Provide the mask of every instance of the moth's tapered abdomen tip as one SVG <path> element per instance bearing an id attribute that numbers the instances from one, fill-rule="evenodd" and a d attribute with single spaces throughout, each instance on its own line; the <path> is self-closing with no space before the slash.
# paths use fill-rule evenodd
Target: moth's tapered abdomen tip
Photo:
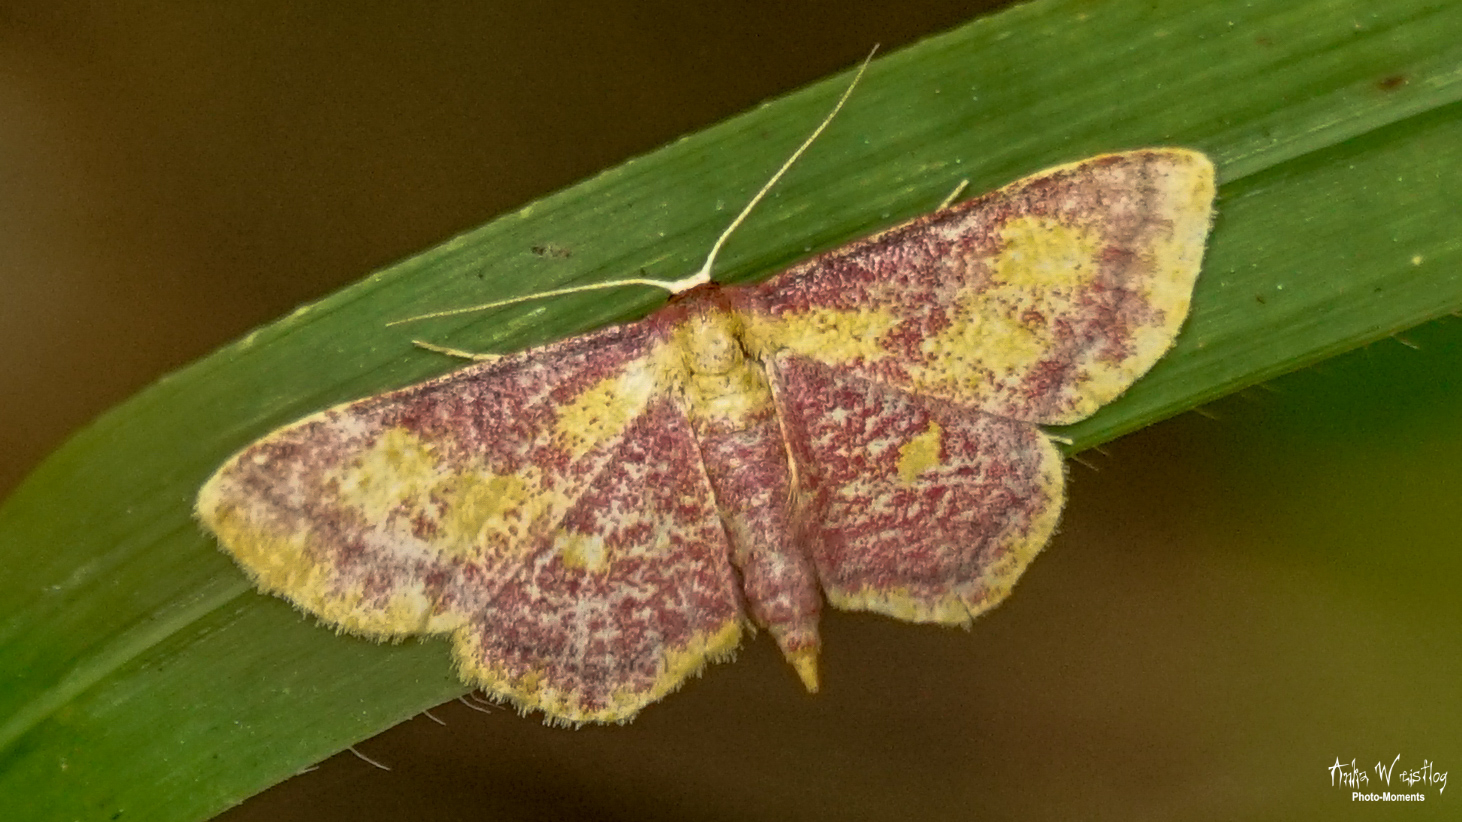
<path id="1" fill-rule="evenodd" d="M 793 651 L 787 653 L 787 660 L 793 667 L 802 683 L 808 692 L 814 694 L 818 692 L 820 687 L 820 682 L 818 666 L 818 653 L 816 648 L 807 648 Z"/>

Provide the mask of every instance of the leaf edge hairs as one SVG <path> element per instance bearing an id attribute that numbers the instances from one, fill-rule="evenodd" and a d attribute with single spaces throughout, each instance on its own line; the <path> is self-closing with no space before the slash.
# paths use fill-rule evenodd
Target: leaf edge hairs
<path id="1" fill-rule="evenodd" d="M 450 634 L 462 680 L 553 723 L 624 722 L 739 646 L 743 629 L 767 629 L 810 692 L 817 690 L 820 603 L 918 622 L 963 625 L 1000 602 L 1054 531 L 1065 496 L 1061 454 L 1037 425 L 1075 423 L 1123 392 L 1170 348 L 1186 316 L 1211 221 L 1215 174 L 1206 156 L 1183 148 L 1154 148 L 1099 156 L 1049 169 L 818 256 L 752 287 L 696 285 L 647 318 L 478 363 L 424 383 L 333 407 L 278 429 L 231 457 L 198 493 L 197 516 L 264 592 L 281 596 L 339 630 L 382 641 L 420 634 Z"/>

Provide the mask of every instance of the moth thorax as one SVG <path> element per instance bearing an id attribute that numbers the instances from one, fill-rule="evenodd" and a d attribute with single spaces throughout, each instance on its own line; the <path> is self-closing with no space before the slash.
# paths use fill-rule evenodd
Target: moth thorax
<path id="1" fill-rule="evenodd" d="M 683 350 L 686 366 L 692 374 L 705 375 L 727 374 L 743 364 L 745 356 L 739 340 L 740 323 L 733 315 L 718 311 L 697 314 L 686 322 Z"/>

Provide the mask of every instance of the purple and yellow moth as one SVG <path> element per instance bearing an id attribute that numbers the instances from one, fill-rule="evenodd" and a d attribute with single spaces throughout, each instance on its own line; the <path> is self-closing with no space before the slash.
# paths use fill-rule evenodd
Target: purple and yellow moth
<path id="1" fill-rule="evenodd" d="M 561 723 L 624 722 L 712 662 L 732 656 L 745 630 L 766 629 L 809 691 L 817 691 L 821 603 L 924 623 L 965 625 L 1000 602 L 1052 534 L 1065 497 L 1061 453 L 1038 426 L 1074 424 L 1123 392 L 1170 348 L 1187 314 L 1210 223 L 1215 178 L 1208 159 L 1190 150 L 1159 148 L 1104 155 L 1049 169 L 808 260 L 755 286 L 727 287 L 692 280 L 661 309 L 641 320 L 473 364 L 435 380 L 337 406 L 270 433 L 226 462 L 199 492 L 198 515 L 263 591 L 283 597 L 339 630 L 383 641 L 430 633 L 450 636 L 460 676 L 492 696 Z"/>

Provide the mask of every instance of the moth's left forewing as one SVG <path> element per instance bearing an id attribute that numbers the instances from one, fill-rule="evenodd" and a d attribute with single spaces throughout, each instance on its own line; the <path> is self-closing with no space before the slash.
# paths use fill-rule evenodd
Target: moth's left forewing
<path id="1" fill-rule="evenodd" d="M 487 570 L 486 579 L 508 573 L 533 541 L 544 538 L 608 461 L 618 439 L 656 391 L 656 342 L 644 328 L 618 327 L 460 370 L 438 379 L 331 408 L 273 431 L 231 457 L 200 490 L 197 511 L 201 520 L 265 592 L 280 595 L 341 629 L 375 638 L 451 630 L 467 620 L 470 594 L 458 584 L 463 569 Z"/>
<path id="2" fill-rule="evenodd" d="M 1188 311 L 1191 292 L 1200 268 L 1214 192 L 1213 167 L 1203 155 L 1183 149 L 1151 149 L 1097 157 L 1046 171 L 810 260 L 755 288 L 747 339 L 762 356 L 785 350 L 881 384 L 1031 422 L 1063 425 L 1084 418 L 1125 390 L 1169 349 Z"/>
<path id="3" fill-rule="evenodd" d="M 649 322 L 610 328 L 474 366 L 428 382 L 329 409 L 264 436 L 228 461 L 199 492 L 198 516 L 265 592 L 282 596 L 340 630 L 378 639 L 449 632 L 462 677 L 497 697 L 564 723 L 624 721 L 712 661 L 727 656 L 740 639 L 741 608 L 722 528 L 688 423 L 672 397 L 677 353 L 663 344 L 662 326 Z"/>

